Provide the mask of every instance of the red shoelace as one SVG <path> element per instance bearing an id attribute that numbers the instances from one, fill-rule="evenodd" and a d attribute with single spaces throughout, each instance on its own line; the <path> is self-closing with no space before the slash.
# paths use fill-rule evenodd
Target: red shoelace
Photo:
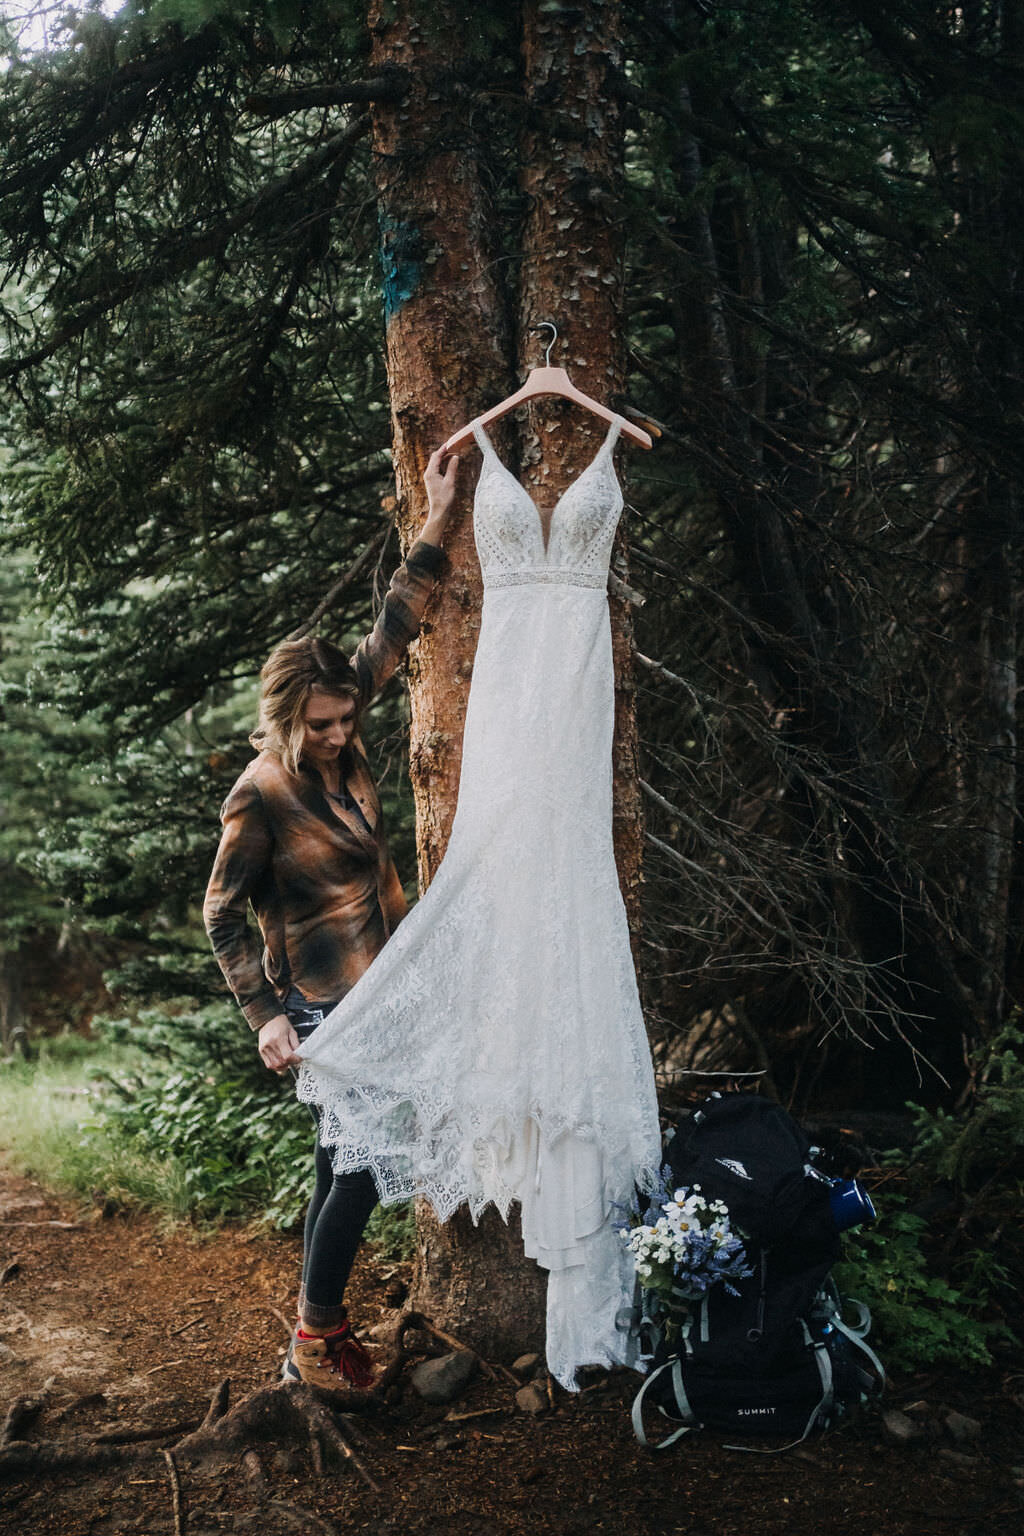
<path id="1" fill-rule="evenodd" d="M 366 1351 L 352 1334 L 350 1325 L 347 1321 L 338 1329 L 322 1337 L 327 1351 L 325 1357 L 319 1364 L 321 1368 L 325 1367 L 339 1374 L 356 1388 L 365 1390 L 372 1386 L 374 1378 L 372 1363 Z M 305 1335 L 300 1332 L 300 1337 L 310 1337 Z"/>

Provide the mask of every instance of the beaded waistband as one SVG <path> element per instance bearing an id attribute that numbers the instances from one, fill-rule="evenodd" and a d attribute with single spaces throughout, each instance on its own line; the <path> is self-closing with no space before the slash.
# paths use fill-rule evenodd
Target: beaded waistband
<path id="1" fill-rule="evenodd" d="M 546 584 L 573 586 L 607 590 L 607 575 L 589 572 L 575 568 L 542 566 L 510 571 L 483 571 L 483 584 L 485 589 L 525 585 Z"/>

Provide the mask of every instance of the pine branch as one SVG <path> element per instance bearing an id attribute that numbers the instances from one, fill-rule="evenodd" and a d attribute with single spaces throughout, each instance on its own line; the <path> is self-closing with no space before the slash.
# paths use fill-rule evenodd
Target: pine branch
<path id="1" fill-rule="evenodd" d="M 141 109 L 149 105 L 154 87 L 171 84 L 180 89 L 182 76 L 193 76 L 203 65 L 214 62 L 222 43 L 216 29 L 210 28 L 182 40 L 175 46 L 148 58 L 130 60 L 111 75 L 82 83 L 80 79 L 72 86 L 58 74 L 37 76 L 32 107 L 49 130 L 58 123 L 64 135 L 51 153 L 40 160 L 33 159 L 34 141 L 30 131 L 18 141 L 14 154 L 7 157 L 8 173 L 0 178 L 0 200 L 26 190 L 37 197 L 56 184 L 68 167 L 109 142 L 114 135 L 137 119 Z M 44 92 L 51 88 L 57 97 L 49 111 Z"/>
<path id="2" fill-rule="evenodd" d="M 400 102 L 410 89 L 411 79 L 407 70 L 396 69 L 364 81 L 345 82 L 332 85 L 307 86 L 273 92 L 255 92 L 241 102 L 242 110 L 265 119 L 275 120 L 305 110 L 332 107 L 355 103 Z"/>
<path id="3" fill-rule="evenodd" d="M 348 160 L 370 126 L 369 117 L 363 116 L 326 141 L 299 164 L 270 183 L 219 224 L 197 235 L 184 235 L 179 231 L 162 243 L 145 267 L 130 271 L 29 352 L 0 364 L 0 380 L 13 378 L 53 356 L 69 342 L 83 335 L 95 322 L 135 296 L 160 287 L 167 280 L 192 270 L 198 263 L 222 253 L 232 237 L 258 221 L 262 215 L 316 179 L 326 169 Z"/>

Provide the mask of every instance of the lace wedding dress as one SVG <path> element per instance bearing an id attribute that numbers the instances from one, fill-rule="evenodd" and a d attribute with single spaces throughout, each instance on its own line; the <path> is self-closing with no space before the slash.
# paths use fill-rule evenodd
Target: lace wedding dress
<path id="1" fill-rule="evenodd" d="M 459 798 L 448 849 L 433 882 L 361 979 L 303 1047 L 298 1092 L 323 1110 L 321 1137 L 340 1170 L 370 1167 L 384 1202 L 424 1195 L 443 1221 L 466 1201 L 474 1218 L 491 1202 L 506 1216 L 512 1201 L 520 1201 L 525 1251 L 548 1271 L 547 1358 L 552 1374 L 570 1389 L 580 1365 L 628 1363 L 628 1338 L 615 1328 L 617 1310 L 632 1299 L 632 1274 L 623 1242 L 611 1225 L 612 1205 L 629 1199 L 634 1181 L 647 1182 L 661 1160 L 653 1075 L 613 856 L 612 833 L 613 664 L 606 588 L 612 541 L 623 503 L 612 460 L 616 423 L 595 457 L 557 503 L 546 548 L 537 508 L 476 424 L 473 430 L 484 457 L 474 502 L 474 531 L 484 582 L 483 614 L 466 720 Z"/>

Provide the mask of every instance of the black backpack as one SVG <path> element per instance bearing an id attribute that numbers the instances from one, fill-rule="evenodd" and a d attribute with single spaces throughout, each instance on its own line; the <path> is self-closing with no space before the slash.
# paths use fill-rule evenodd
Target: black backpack
<path id="1" fill-rule="evenodd" d="M 780 1105 L 759 1096 L 738 1094 L 713 1095 L 700 1110 L 680 1121 L 665 1150 L 671 1185 L 699 1188 L 706 1199 L 725 1201 L 733 1228 L 742 1234 L 753 1275 L 735 1284 L 736 1296 L 717 1285 L 692 1309 L 682 1330 L 671 1337 L 651 1313 L 647 1294 L 643 1292 L 636 1327 L 646 1345 L 651 1370 L 633 1405 L 633 1425 L 640 1443 L 650 1445 L 644 1426 L 644 1409 L 652 1407 L 680 1427 L 654 1446 L 661 1450 L 698 1426 L 740 1437 L 785 1435 L 798 1444 L 816 1427 L 823 1428 L 882 1386 L 883 1367 L 865 1342 L 871 1315 L 858 1303 L 842 1305 L 829 1274 L 840 1252 L 840 1239 L 830 1200 L 833 1181 L 815 1168 L 811 1140 Z"/>

